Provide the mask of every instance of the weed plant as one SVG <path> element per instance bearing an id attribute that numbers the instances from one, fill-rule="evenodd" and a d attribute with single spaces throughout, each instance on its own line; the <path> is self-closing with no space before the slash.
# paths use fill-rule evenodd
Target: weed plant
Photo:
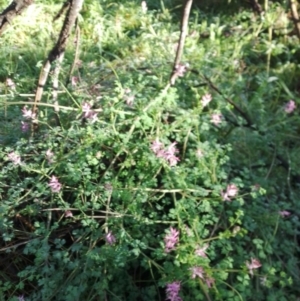
<path id="1" fill-rule="evenodd" d="M 31 123 L 37 118 L 30 109 L 36 82 L 42 62 L 55 40 L 60 24 L 50 22 L 60 4 L 55 1 L 37 2 L 13 23 L 1 40 L 0 69 L 1 90 L 0 173 L 0 300 L 54 300 L 58 301 L 127 300 L 165 300 L 288 301 L 299 300 L 299 149 L 298 79 L 297 59 L 300 46 L 295 36 L 278 33 L 268 34 L 271 25 L 276 23 L 285 5 L 271 3 L 263 19 L 248 10 L 237 10 L 235 14 L 226 14 L 226 9 L 216 14 L 215 7 L 193 8 L 182 66 L 188 66 L 171 88 L 168 84 L 179 35 L 178 15 L 169 2 L 149 2 L 147 11 L 137 2 L 86 1 L 79 20 L 81 32 L 78 56 L 70 83 L 67 78 L 75 55 L 75 45 L 72 40 L 68 45 L 60 79 L 59 106 L 52 102 L 51 82 L 46 88 L 39 110 L 39 131 L 31 133 Z M 284 30 L 290 31 L 294 25 L 287 20 Z"/>

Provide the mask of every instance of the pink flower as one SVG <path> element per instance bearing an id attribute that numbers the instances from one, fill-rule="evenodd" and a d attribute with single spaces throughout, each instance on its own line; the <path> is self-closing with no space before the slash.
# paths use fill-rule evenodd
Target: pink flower
<path id="1" fill-rule="evenodd" d="M 147 11 L 148 10 L 146 1 L 142 1 L 141 4 L 141 8 L 143 13 L 145 14 Z"/>
<path id="2" fill-rule="evenodd" d="M 20 165 L 21 163 L 21 159 L 19 155 L 14 152 L 12 152 L 8 154 L 8 159 L 13 162 L 14 165 Z"/>
<path id="3" fill-rule="evenodd" d="M 58 193 L 61 189 L 62 186 L 61 183 L 59 183 L 58 179 L 54 176 L 52 176 L 50 182 L 49 181 L 48 186 L 52 189 L 50 190 L 54 193 Z"/>
<path id="4" fill-rule="evenodd" d="M 77 85 L 79 82 L 79 78 L 75 76 L 72 76 L 71 79 L 71 84 L 73 87 L 77 86 Z"/>
<path id="5" fill-rule="evenodd" d="M 249 270 L 250 275 L 253 276 L 253 270 L 258 268 L 261 267 L 261 264 L 259 260 L 257 259 L 251 258 L 251 262 L 249 263 L 250 262 L 246 262 L 246 265 Z"/>
<path id="6" fill-rule="evenodd" d="M 72 211 L 68 210 L 64 212 L 66 213 L 64 214 L 66 218 L 71 217 L 73 217 Z"/>
<path id="7" fill-rule="evenodd" d="M 82 112 L 86 113 L 84 115 L 84 117 L 87 117 L 89 114 L 91 110 L 91 105 L 89 103 L 85 102 L 82 104 Z"/>
<path id="8" fill-rule="evenodd" d="M 106 242 L 110 245 L 114 245 L 112 244 L 116 243 L 116 239 L 114 235 L 113 235 L 111 231 L 110 231 L 105 235 L 105 238 Z"/>
<path id="9" fill-rule="evenodd" d="M 36 114 L 34 112 L 33 113 L 31 109 L 27 109 L 27 106 L 24 106 L 22 110 L 23 113 L 22 116 L 27 119 L 32 119 L 36 118 Z"/>
<path id="10" fill-rule="evenodd" d="M 158 138 L 156 138 L 152 143 L 150 148 L 151 148 L 152 151 L 156 154 L 161 150 L 162 150 L 164 146 L 163 147 L 163 143 L 159 142 Z"/>
<path id="11" fill-rule="evenodd" d="M 131 107 L 132 107 L 134 102 L 135 96 L 133 95 L 126 95 L 125 97 L 125 101 L 128 106 Z"/>
<path id="12" fill-rule="evenodd" d="M 53 161 L 54 154 L 49 148 L 46 152 L 46 159 L 47 159 L 49 164 L 51 164 L 55 161 Z"/>
<path id="13" fill-rule="evenodd" d="M 29 129 L 29 123 L 21 121 L 21 131 L 23 132 L 27 132 Z"/>
<path id="14" fill-rule="evenodd" d="M 236 185 L 234 184 L 229 184 L 229 186 L 228 184 L 225 192 L 221 191 L 221 195 L 223 199 L 223 201 L 231 201 L 231 198 L 236 196 L 236 195 L 238 191 L 238 189 Z"/>
<path id="15" fill-rule="evenodd" d="M 12 79 L 8 78 L 6 80 L 6 86 L 11 89 L 14 90 L 15 90 L 16 86 Z"/>
<path id="16" fill-rule="evenodd" d="M 182 301 L 182 300 L 179 296 L 180 287 L 181 285 L 179 281 L 177 281 L 167 284 L 166 290 L 166 294 L 167 296 L 166 300 L 173 301 Z"/>
<path id="17" fill-rule="evenodd" d="M 209 244 L 206 244 L 202 247 L 197 247 L 197 248 L 195 252 L 195 254 L 201 257 L 202 257 L 206 258 L 207 256 L 205 253 L 206 250 L 209 246 Z"/>
<path id="18" fill-rule="evenodd" d="M 279 211 L 279 215 L 282 217 L 287 217 L 291 215 L 291 212 L 287 211 L 283 210 L 285 211 Z"/>
<path id="19" fill-rule="evenodd" d="M 127 88 L 124 91 L 124 96 L 123 96 L 125 101 L 128 106 L 132 107 L 134 102 L 135 96 L 131 94 L 131 89 Z"/>
<path id="20" fill-rule="evenodd" d="M 213 287 L 212 286 L 213 283 L 214 285 L 215 279 L 211 277 L 207 277 L 205 280 L 206 283 L 208 287 L 209 288 Z"/>
<path id="21" fill-rule="evenodd" d="M 166 235 L 164 239 L 165 245 L 165 252 L 168 253 L 175 249 L 175 245 L 178 243 L 179 239 L 179 231 L 171 227 L 170 228 L 170 232 L 167 234 Z"/>
<path id="22" fill-rule="evenodd" d="M 218 113 L 215 113 L 211 115 L 211 122 L 215 125 L 217 126 L 218 125 L 221 123 L 222 123 L 222 118 L 223 118 L 222 114 Z"/>
<path id="23" fill-rule="evenodd" d="M 208 94 L 203 95 L 201 100 L 202 104 L 203 107 L 207 106 L 210 102 L 212 99 L 212 98 L 211 94 L 206 93 Z"/>
<path id="24" fill-rule="evenodd" d="M 98 119 L 98 116 L 97 118 L 98 113 L 92 110 L 91 109 L 91 105 L 88 103 L 86 102 L 82 104 L 82 110 L 84 114 L 83 118 L 90 119 L 91 121 L 91 123 L 95 123 Z"/>
<path id="25" fill-rule="evenodd" d="M 158 158 L 162 158 L 166 160 L 169 164 L 171 167 L 177 165 L 177 161 L 178 162 L 181 160 L 179 158 L 175 156 L 175 152 L 176 153 L 179 151 L 175 148 L 176 142 L 173 143 L 169 145 L 167 149 L 164 149 L 164 147 L 162 143 L 161 144 L 157 138 L 156 140 L 152 142 L 151 149 L 156 155 Z"/>
<path id="26" fill-rule="evenodd" d="M 192 277 L 193 279 L 197 277 L 197 276 L 202 279 L 204 279 L 204 271 L 202 267 L 193 267 L 189 269 L 192 271 Z"/>
<path id="27" fill-rule="evenodd" d="M 285 112 L 289 114 L 293 112 L 296 108 L 296 106 L 295 101 L 291 100 L 287 102 L 284 107 Z"/>
<path id="28" fill-rule="evenodd" d="M 175 70 L 176 70 L 175 72 L 178 77 L 183 77 L 186 72 L 187 72 L 188 64 L 184 64 L 180 63 L 181 64 L 176 65 Z"/>
<path id="29" fill-rule="evenodd" d="M 196 155 L 198 158 L 202 158 L 204 155 L 203 151 L 201 149 L 197 149 L 196 154 Z"/>

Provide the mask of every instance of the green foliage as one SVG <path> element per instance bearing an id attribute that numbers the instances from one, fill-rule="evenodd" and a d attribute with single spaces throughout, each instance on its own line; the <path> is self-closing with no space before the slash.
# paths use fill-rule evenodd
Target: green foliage
<path id="1" fill-rule="evenodd" d="M 67 83 L 68 69 L 74 59 L 74 45 L 70 42 L 62 68 L 58 112 L 52 101 L 50 85 L 46 87 L 43 101 L 39 107 L 39 130 L 34 133 L 21 131 L 21 122 L 30 123 L 22 115 L 22 108 L 30 101 L 42 60 L 51 46 L 60 23 L 51 26 L 50 18 L 60 7 L 50 0 L 46 4 L 40 2 L 18 19 L 0 40 L 6 45 L 0 55 L 1 67 L 0 198 L 1 266 L 0 273 L 0 300 L 18 300 L 17 296 L 24 295 L 25 300 L 166 300 L 165 286 L 180 280 L 181 289 L 179 294 L 183 300 L 297 300 L 299 276 L 299 165 L 299 116 L 294 112 L 288 113 L 284 108 L 291 98 L 298 104 L 297 59 L 298 47 L 293 36 L 269 36 L 268 31 L 285 7 L 273 3 L 263 19 L 254 21 L 254 13 L 248 10 L 237 11 L 235 15 L 217 14 L 195 8 L 192 13 L 183 61 L 190 63 L 187 72 L 170 88 L 168 84 L 180 30 L 170 2 L 153 2 L 145 14 L 136 2 L 119 3 L 86 1 L 79 22 L 81 28 L 80 59 L 73 75 L 79 81 L 75 84 Z M 87 111 L 97 112 L 98 119 L 95 123 Z M 203 97 L 213 96 L 211 102 L 203 106 Z M 175 242 L 168 251 L 165 243 L 172 238 Z M 16 86 L 4 84 L 10 78 Z M 292 29 L 292 24 L 287 22 L 284 29 Z M 26 21 L 30 16 L 36 23 Z M 162 144 L 155 150 L 155 142 Z"/>

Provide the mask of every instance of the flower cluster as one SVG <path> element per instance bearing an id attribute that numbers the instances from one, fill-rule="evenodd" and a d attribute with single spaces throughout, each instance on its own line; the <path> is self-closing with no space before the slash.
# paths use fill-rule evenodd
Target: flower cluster
<path id="1" fill-rule="evenodd" d="M 234 184 L 229 184 L 229 186 L 228 184 L 225 192 L 221 191 L 221 194 L 223 201 L 231 201 L 231 198 L 235 197 L 237 195 L 238 189 L 236 185 Z"/>
<path id="2" fill-rule="evenodd" d="M 97 118 L 98 113 L 91 109 L 92 106 L 88 103 L 86 102 L 82 104 L 82 111 L 84 114 L 83 113 L 83 118 L 89 119 L 92 122 L 90 123 L 94 123 L 98 120 L 98 116 Z"/>
<path id="3" fill-rule="evenodd" d="M 61 190 L 62 186 L 62 185 L 55 176 L 52 176 L 52 177 L 49 183 L 48 182 L 48 186 L 52 189 L 50 190 L 54 193 L 58 193 Z"/>
<path id="4" fill-rule="evenodd" d="M 131 93 L 131 89 L 128 88 L 124 90 L 124 99 L 126 103 L 129 107 L 132 107 L 134 102 L 135 96 Z"/>
<path id="5" fill-rule="evenodd" d="M 196 255 L 202 257 L 207 258 L 207 256 L 205 252 L 206 250 L 209 246 L 210 245 L 206 244 L 202 247 L 200 247 L 198 246 L 195 252 Z"/>
<path id="6" fill-rule="evenodd" d="M 210 94 L 206 93 L 208 94 L 203 95 L 201 99 L 202 106 L 204 107 L 206 106 L 211 102 L 212 98 L 211 94 Z"/>
<path id="7" fill-rule="evenodd" d="M 295 101 L 291 100 L 287 102 L 284 107 L 285 112 L 289 114 L 293 112 L 296 108 L 296 106 Z"/>
<path id="8" fill-rule="evenodd" d="M 291 215 L 291 212 L 284 210 L 283 211 L 279 211 L 279 215 L 282 217 L 287 217 Z"/>
<path id="9" fill-rule="evenodd" d="M 246 262 L 246 265 L 249 270 L 250 275 L 253 276 L 253 270 L 258 268 L 261 267 L 261 264 L 259 260 L 254 258 L 251 258 L 251 262 L 249 263 L 250 262 Z"/>
<path id="10" fill-rule="evenodd" d="M 14 152 L 12 152 L 8 154 L 8 159 L 13 162 L 14 165 L 20 165 L 21 163 L 21 159 L 19 155 Z"/>
<path id="11" fill-rule="evenodd" d="M 167 284 L 166 290 L 166 294 L 167 296 L 166 300 L 173 301 L 182 301 L 181 297 L 179 295 L 180 287 L 181 285 L 179 281 L 177 281 Z"/>
<path id="12" fill-rule="evenodd" d="M 45 156 L 46 154 L 46 158 L 49 164 L 52 164 L 54 162 L 53 157 L 54 157 L 54 153 L 49 149 L 47 150 Z"/>
<path id="13" fill-rule="evenodd" d="M 165 252 L 168 253 L 175 249 L 175 245 L 178 243 L 179 239 L 179 231 L 171 227 L 170 230 L 171 231 L 167 234 L 166 235 L 164 239 L 165 245 Z"/>
<path id="14" fill-rule="evenodd" d="M 105 238 L 106 242 L 110 245 L 114 245 L 112 244 L 116 243 L 116 239 L 114 235 L 113 235 L 111 231 L 110 231 L 105 235 Z"/>
<path id="15" fill-rule="evenodd" d="M 197 276 L 198 277 L 203 280 L 204 280 L 208 287 L 209 288 L 211 288 L 212 285 L 215 281 L 215 279 L 206 275 L 205 276 L 205 272 L 203 268 L 198 266 L 194 266 L 196 267 L 191 267 L 190 269 L 192 272 L 192 276 L 191 276 L 194 280 Z"/>
<path id="16" fill-rule="evenodd" d="M 24 106 L 22 110 L 22 114 L 23 112 L 22 116 L 26 119 L 35 119 L 36 117 L 36 113 L 34 113 L 31 109 L 27 109 L 27 106 Z"/>
<path id="17" fill-rule="evenodd" d="M 215 113 L 211 115 L 211 123 L 212 123 L 217 126 L 218 125 L 222 123 L 223 115 L 219 113 Z"/>
<path id="18" fill-rule="evenodd" d="M 157 138 L 156 140 L 152 142 L 151 149 L 156 155 L 158 158 L 162 158 L 168 161 L 168 162 L 171 167 L 177 165 L 177 162 L 181 160 L 180 159 L 174 155 L 179 151 L 175 148 L 176 143 L 177 142 L 175 142 L 171 144 L 166 148 L 164 148 L 164 146 Z"/>

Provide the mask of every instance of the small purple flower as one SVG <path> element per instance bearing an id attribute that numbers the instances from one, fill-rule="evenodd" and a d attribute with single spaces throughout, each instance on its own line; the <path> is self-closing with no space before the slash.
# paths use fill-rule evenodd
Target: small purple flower
<path id="1" fill-rule="evenodd" d="M 206 283 L 208 287 L 209 288 L 213 287 L 212 286 L 213 283 L 214 285 L 215 279 L 211 277 L 207 277 L 205 280 Z"/>
<path id="2" fill-rule="evenodd" d="M 177 281 L 167 284 L 166 290 L 166 294 L 167 296 L 166 300 L 173 301 L 182 301 L 181 297 L 179 297 L 179 293 L 181 284 L 180 283 L 179 281 Z"/>
<path id="3" fill-rule="evenodd" d="M 79 78 L 75 76 L 72 76 L 71 79 L 71 84 L 73 87 L 77 86 L 79 82 Z"/>
<path id="4" fill-rule="evenodd" d="M 91 120 L 91 123 L 95 123 L 98 119 L 97 114 L 98 116 L 98 113 L 92 110 L 91 109 L 91 105 L 88 103 L 86 102 L 82 104 L 82 110 L 84 114 L 84 116 L 83 117 L 87 119 Z"/>
<path id="5" fill-rule="evenodd" d="M 116 243 L 116 239 L 114 235 L 113 235 L 111 231 L 110 231 L 105 235 L 105 238 L 106 242 L 110 245 L 114 245 L 112 244 Z"/>
<path id="6" fill-rule="evenodd" d="M 146 14 L 148 9 L 146 1 L 142 1 L 141 4 L 141 8 L 143 13 Z"/>
<path id="7" fill-rule="evenodd" d="M 200 247 L 198 246 L 195 252 L 195 254 L 201 257 L 207 258 L 207 256 L 205 252 L 206 250 L 209 246 L 209 244 L 206 244 L 202 247 Z"/>
<path id="8" fill-rule="evenodd" d="M 186 72 L 187 72 L 188 64 L 184 64 L 180 63 L 181 64 L 176 65 L 175 70 L 175 72 L 178 77 L 183 77 Z"/>
<path id="9" fill-rule="evenodd" d="M 176 142 L 170 144 L 165 150 L 163 145 L 157 138 L 156 140 L 152 142 L 151 149 L 156 155 L 158 158 L 162 158 L 166 160 L 169 164 L 171 167 L 177 165 L 177 161 L 178 162 L 181 160 L 179 158 L 175 156 L 175 152 L 176 154 L 178 151 L 175 146 L 176 144 Z"/>
<path id="10" fill-rule="evenodd" d="M 27 132 L 29 129 L 29 123 L 21 121 L 21 131 L 23 132 Z"/>
<path id="11" fill-rule="evenodd" d="M 287 102 L 284 107 L 285 112 L 289 114 L 293 112 L 296 108 L 296 106 L 295 101 L 291 100 Z"/>
<path id="12" fill-rule="evenodd" d="M 16 85 L 11 78 L 7 78 L 6 81 L 6 86 L 11 89 L 14 90 L 15 90 L 16 86 Z"/>
<path id="13" fill-rule="evenodd" d="M 196 151 L 196 155 L 198 158 L 202 158 L 204 155 L 203 151 L 201 149 L 197 149 Z"/>
<path id="14" fill-rule="evenodd" d="M 228 184 L 225 192 L 221 191 L 221 195 L 223 199 L 223 201 L 231 201 L 231 198 L 236 196 L 236 195 L 238 191 L 238 189 L 236 185 L 234 184 L 229 184 L 229 186 Z"/>
<path id="15" fill-rule="evenodd" d="M 54 154 L 49 148 L 46 152 L 46 158 L 49 164 L 51 164 L 55 161 L 53 161 Z"/>
<path id="16" fill-rule="evenodd" d="M 61 189 L 62 185 L 55 176 L 52 176 L 50 182 L 49 181 L 48 186 L 52 189 L 50 190 L 54 193 L 58 193 Z"/>
<path id="17" fill-rule="evenodd" d="M 282 217 L 287 217 L 291 215 L 291 212 L 284 210 L 283 211 L 279 211 L 279 215 Z"/>
<path id="18" fill-rule="evenodd" d="M 171 227 L 170 228 L 170 232 L 167 234 L 166 235 L 164 239 L 165 245 L 165 252 L 168 253 L 175 249 L 175 245 L 178 243 L 179 239 L 179 231 Z"/>
<path id="19" fill-rule="evenodd" d="M 162 150 L 164 146 L 163 143 L 159 142 L 158 138 L 156 138 L 152 143 L 150 148 L 151 148 L 152 151 L 156 154 L 161 150 Z"/>
<path id="20" fill-rule="evenodd" d="M 210 94 L 206 93 L 208 94 L 203 95 L 201 99 L 202 105 L 204 107 L 206 106 L 211 102 L 212 98 L 211 94 Z"/>
<path id="21" fill-rule="evenodd" d="M 71 217 L 73 217 L 72 211 L 68 210 L 67 211 L 66 210 L 64 214 L 66 218 Z"/>
<path id="22" fill-rule="evenodd" d="M 251 258 L 251 262 L 249 263 L 247 260 L 246 265 L 249 270 L 249 273 L 252 277 L 253 275 L 253 270 L 255 269 L 259 269 L 257 268 L 261 267 L 261 264 L 259 260 L 254 258 Z"/>
<path id="23" fill-rule="evenodd" d="M 20 165 L 21 163 L 21 159 L 19 155 L 14 152 L 12 152 L 8 154 L 8 159 L 13 162 L 14 165 Z"/>
<path id="24" fill-rule="evenodd" d="M 222 114 L 218 113 L 213 113 L 215 114 L 212 114 L 211 118 L 211 122 L 215 125 L 217 126 L 218 125 L 221 123 L 222 123 L 222 118 L 223 118 Z"/>
<path id="25" fill-rule="evenodd" d="M 25 295 L 22 295 L 18 297 L 18 301 L 25 301 L 24 296 Z"/>
<path id="26" fill-rule="evenodd" d="M 193 267 L 189 269 L 192 271 L 192 277 L 193 279 L 197 277 L 197 276 L 202 279 L 204 279 L 204 271 L 202 267 Z"/>
<path id="27" fill-rule="evenodd" d="M 85 102 L 82 104 L 82 112 L 86 113 L 84 115 L 84 117 L 87 117 L 91 110 L 91 105 L 89 103 Z"/>
<path id="28" fill-rule="evenodd" d="M 22 110 L 22 114 L 23 112 L 22 116 L 26 119 L 35 119 L 36 115 L 31 109 L 27 109 L 27 106 L 24 106 Z"/>

